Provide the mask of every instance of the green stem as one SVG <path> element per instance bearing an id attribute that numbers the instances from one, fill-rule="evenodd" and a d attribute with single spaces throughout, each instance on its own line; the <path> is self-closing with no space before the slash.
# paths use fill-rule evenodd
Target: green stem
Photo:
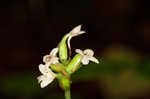
<path id="1" fill-rule="evenodd" d="M 65 99 L 71 99 L 70 88 L 67 88 L 69 89 L 65 90 Z"/>

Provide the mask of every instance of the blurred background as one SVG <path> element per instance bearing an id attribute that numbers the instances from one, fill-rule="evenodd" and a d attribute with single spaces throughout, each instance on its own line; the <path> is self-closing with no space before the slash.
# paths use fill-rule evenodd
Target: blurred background
<path id="1" fill-rule="evenodd" d="M 72 75 L 73 84 L 71 89 L 72 93 L 72 99 L 150 99 L 150 27 L 150 6 L 148 0 L 1 0 L 0 3 L 0 61 L 0 99 L 64 99 L 63 92 L 59 87 L 56 80 L 46 88 L 41 89 L 37 81 L 36 77 L 40 75 L 38 68 L 38 66 L 42 61 L 42 57 L 50 52 L 60 41 L 62 36 L 68 32 L 74 27 L 82 23 L 82 30 L 85 30 L 87 33 L 72 39 L 71 43 L 73 51 L 77 48 L 83 49 L 90 48 L 95 51 L 95 56 L 100 59 L 100 64 L 91 63 L 87 66 L 83 66 L 79 71 Z"/>

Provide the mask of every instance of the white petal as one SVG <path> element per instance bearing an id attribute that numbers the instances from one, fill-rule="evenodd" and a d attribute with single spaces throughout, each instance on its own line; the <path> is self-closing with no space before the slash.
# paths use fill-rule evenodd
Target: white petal
<path id="1" fill-rule="evenodd" d="M 77 33 L 80 35 L 87 32 L 85 32 L 85 31 L 81 31 Z"/>
<path id="2" fill-rule="evenodd" d="M 50 56 L 56 56 L 56 55 L 58 52 L 58 48 L 53 48 L 55 49 L 52 49 L 51 53 L 50 51 Z"/>
<path id="3" fill-rule="evenodd" d="M 39 84 L 43 79 L 43 75 L 42 75 L 38 77 L 37 78 Z"/>
<path id="4" fill-rule="evenodd" d="M 54 64 L 58 63 L 59 58 L 57 57 L 52 57 L 51 60 L 52 61 L 49 63 Z"/>
<path id="5" fill-rule="evenodd" d="M 92 56 L 94 55 L 94 51 L 90 49 L 86 49 L 86 51 L 85 49 L 83 53 L 85 54 L 83 55 Z"/>
<path id="6" fill-rule="evenodd" d="M 39 69 L 42 74 L 47 74 L 45 73 L 51 72 L 50 67 L 49 69 L 46 65 L 40 64 L 39 67 Z"/>
<path id="7" fill-rule="evenodd" d="M 49 78 L 45 75 L 39 75 L 41 76 L 37 77 L 38 83 L 42 83 L 40 82 L 47 80 Z"/>
<path id="8" fill-rule="evenodd" d="M 50 79 L 54 79 L 56 76 L 56 74 L 55 73 L 51 71 L 52 72 L 47 73 L 47 77 Z"/>
<path id="9" fill-rule="evenodd" d="M 99 62 L 95 57 L 91 57 L 88 59 L 98 64 Z"/>
<path id="10" fill-rule="evenodd" d="M 50 71 L 49 73 L 48 73 L 44 75 L 39 76 L 37 79 L 38 79 L 38 83 L 40 83 L 42 89 L 43 88 L 45 87 L 52 82 L 56 76 L 52 71 L 53 74 L 52 75 Z"/>
<path id="11" fill-rule="evenodd" d="M 76 49 L 75 52 L 79 54 L 84 55 L 82 50 L 78 49 Z"/>
<path id="12" fill-rule="evenodd" d="M 40 76 L 42 77 L 42 81 L 40 82 L 41 86 L 41 88 L 44 88 L 45 87 L 53 81 L 55 77 L 54 77 L 50 74 L 49 73 L 46 75 Z"/>
<path id="13" fill-rule="evenodd" d="M 74 37 L 80 35 L 87 32 L 83 31 L 81 31 L 70 35 L 72 37 Z"/>
<path id="14" fill-rule="evenodd" d="M 48 84 L 52 83 L 48 80 L 43 80 L 45 81 L 42 81 L 40 85 L 41 85 L 41 88 L 43 88 L 47 86 L 48 86 Z"/>
<path id="15" fill-rule="evenodd" d="M 75 29 L 74 27 L 70 33 L 74 34 L 78 33 L 81 29 L 81 25 L 76 26 Z"/>
<path id="16" fill-rule="evenodd" d="M 81 59 L 82 64 L 87 65 L 89 63 L 89 59 L 85 56 L 83 56 L 82 61 Z"/>

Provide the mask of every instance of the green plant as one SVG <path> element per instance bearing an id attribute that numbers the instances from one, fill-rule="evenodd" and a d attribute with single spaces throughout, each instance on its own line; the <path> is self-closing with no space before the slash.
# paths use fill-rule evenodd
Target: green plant
<path id="1" fill-rule="evenodd" d="M 70 76 L 81 67 L 81 64 L 86 65 L 90 62 L 88 61 L 92 61 L 96 63 L 100 63 L 99 62 L 94 56 L 93 58 L 94 53 L 93 50 L 89 49 L 87 49 L 83 51 L 79 49 L 76 49 L 75 52 L 77 53 L 71 60 L 71 49 L 70 42 L 72 38 L 73 37 L 77 36 L 81 34 L 85 33 L 85 31 L 81 31 L 81 25 L 80 25 L 76 27 L 71 31 L 64 36 L 56 48 L 52 49 L 52 50 L 49 55 L 45 55 L 43 58 L 43 60 L 44 64 L 40 64 L 39 67 L 39 69 L 42 75 L 41 74 L 38 78 L 37 76 L 38 81 L 40 84 L 41 88 L 43 88 L 47 86 L 49 84 L 56 78 L 58 79 L 60 87 L 65 91 L 65 98 L 67 99 L 71 99 L 70 90 L 70 86 L 72 81 Z M 57 55 L 58 52 L 58 57 Z"/>

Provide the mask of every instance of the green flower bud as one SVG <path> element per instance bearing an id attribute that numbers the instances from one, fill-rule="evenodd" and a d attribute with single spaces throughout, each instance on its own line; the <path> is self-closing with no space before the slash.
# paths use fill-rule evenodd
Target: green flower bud
<path id="1" fill-rule="evenodd" d="M 61 69 L 64 69 L 65 71 L 65 66 L 62 64 L 58 62 L 57 64 L 51 64 L 50 67 L 53 71 L 57 72 L 61 72 Z"/>
<path id="2" fill-rule="evenodd" d="M 81 62 L 81 55 L 80 54 L 76 54 L 68 65 L 66 69 L 66 71 L 70 74 L 74 72 L 79 69 Z"/>
<path id="3" fill-rule="evenodd" d="M 66 34 L 63 38 L 59 44 L 58 49 L 59 47 L 59 55 L 61 62 L 65 63 L 67 61 L 68 55 L 67 49 L 66 40 L 68 39 L 69 35 L 70 34 Z"/>

